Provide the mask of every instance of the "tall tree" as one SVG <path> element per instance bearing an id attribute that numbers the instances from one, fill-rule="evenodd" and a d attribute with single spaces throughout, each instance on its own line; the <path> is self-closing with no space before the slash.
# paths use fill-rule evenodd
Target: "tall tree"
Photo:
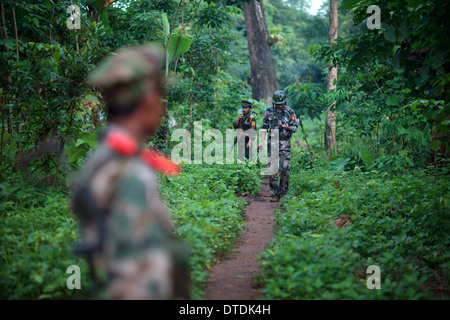
<path id="1" fill-rule="evenodd" d="M 326 115 L 325 127 L 324 140 L 324 146 L 326 151 L 331 149 L 331 152 L 335 155 L 337 154 L 336 135 L 336 120 L 335 101 L 327 108 Z M 338 15 L 337 8 L 338 0 L 330 0 L 329 23 L 329 42 L 331 47 L 333 43 L 336 40 L 338 31 Z M 334 90 L 336 89 L 337 75 L 337 70 L 336 66 L 334 66 L 332 60 L 329 63 L 329 69 L 327 77 L 327 91 Z"/>
<path id="2" fill-rule="evenodd" d="M 269 34 L 265 17 L 263 1 L 251 0 L 244 3 L 244 12 L 248 44 L 250 56 L 251 70 L 251 79 L 250 83 L 252 87 L 252 97 L 256 100 L 270 101 L 273 93 L 277 89 L 276 70 L 274 61 L 268 39 Z"/>

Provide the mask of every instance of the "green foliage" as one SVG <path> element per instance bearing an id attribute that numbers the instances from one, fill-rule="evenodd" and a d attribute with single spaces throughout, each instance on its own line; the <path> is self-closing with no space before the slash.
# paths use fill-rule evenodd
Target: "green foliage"
<path id="1" fill-rule="evenodd" d="M 104 34 L 101 25 L 82 16 L 82 29 L 77 31 L 77 35 L 66 27 L 67 14 L 64 10 L 68 7 L 60 1 L 53 1 L 54 4 L 33 1 L 25 3 L 12 3 L 2 6 L 8 18 L 6 22 L 6 31 L 9 37 L 13 37 L 16 27 L 13 22 L 11 11 L 15 11 L 18 33 L 17 48 L 5 43 L 6 51 L 0 57 L 0 65 L 4 72 L 0 78 L 0 86 L 2 90 L 2 137 L 8 132 L 8 148 L 1 149 L 4 173 L 9 174 L 22 171 L 33 172 L 35 176 L 49 174 L 61 181 L 58 176 L 61 165 L 61 152 L 66 143 L 77 138 L 80 123 L 74 119 L 82 108 L 82 98 L 86 92 L 86 75 L 108 50 L 100 45 L 100 39 Z M 56 142 L 53 146 L 48 143 L 49 138 Z M 24 163 L 21 159 L 28 159 Z"/>
<path id="2" fill-rule="evenodd" d="M 236 165 L 222 166 L 218 169 L 218 165 L 205 166 L 193 165 L 188 165 L 183 167 L 183 173 L 180 177 L 174 178 L 161 177 L 161 193 L 170 209 L 171 215 L 177 228 L 177 233 L 186 240 L 191 250 L 190 264 L 192 269 L 191 273 L 193 298 L 198 300 L 203 294 L 203 288 L 207 280 L 207 273 L 218 255 L 222 255 L 229 251 L 242 232 L 244 224 L 243 218 L 245 203 L 242 199 L 236 197 L 235 193 L 257 194 L 260 190 L 260 179 L 255 166 L 240 166 Z"/>
<path id="3" fill-rule="evenodd" d="M 164 123 L 173 117 L 178 125 L 186 128 L 189 122 L 202 120 L 206 128 L 229 128 L 239 101 L 250 96 L 246 85 L 230 76 L 224 69 L 234 56 L 230 47 L 233 43 L 229 27 L 232 16 L 240 13 L 239 9 L 224 3 L 186 2 L 186 6 L 177 11 L 178 1 L 150 1 L 142 0 L 117 2 L 100 12 L 88 2 L 81 2 L 81 29 L 75 33 L 66 28 L 66 4 L 60 1 L 20 4 L 7 3 L 5 7 L 9 40 L 0 42 L 7 48 L 0 61 L 3 70 L 0 87 L 2 92 L 2 141 L 8 142 L 1 150 L 2 156 L 1 171 L 14 174 L 13 164 L 18 157 L 18 150 L 33 150 L 48 132 L 52 132 L 65 148 L 61 158 L 58 153 L 43 167 L 42 159 L 31 163 L 31 171 L 34 175 L 39 171 L 56 175 L 63 181 L 72 168 L 78 168 L 95 144 L 104 119 L 102 99 L 86 87 L 86 74 L 109 52 L 123 46 L 168 39 L 168 26 L 173 28 L 168 47 L 170 70 L 179 83 L 167 90 L 168 117 Z M 178 231 L 191 244 L 193 252 L 191 262 L 193 266 L 194 294 L 199 298 L 206 274 L 205 270 L 214 260 L 215 255 L 226 252 L 239 235 L 242 225 L 243 201 L 238 201 L 234 193 L 258 193 L 260 179 L 255 167 L 243 166 L 246 177 L 242 178 L 240 168 L 234 167 L 224 170 L 200 169 L 198 179 L 208 179 L 199 186 L 198 195 L 180 194 L 180 190 L 191 190 L 196 181 L 196 170 L 187 168 L 180 180 L 163 180 L 162 194 L 176 193 L 181 195 L 168 199 L 172 213 L 180 227 Z M 65 245 L 55 242 L 56 235 L 49 233 L 45 239 L 54 246 L 51 261 L 34 259 L 29 251 L 15 253 L 10 249 L 5 256 L 5 289 L 5 297 L 18 298 L 37 298 L 37 292 L 46 292 L 44 298 L 71 297 L 60 279 L 50 279 L 56 289 L 45 288 L 33 283 L 13 294 L 14 286 L 22 286 L 34 274 L 31 269 L 24 268 L 19 278 L 16 274 L 16 264 L 24 265 L 41 262 L 42 267 L 36 267 L 44 279 L 55 264 L 70 260 L 71 251 L 65 246 L 70 242 L 67 234 L 64 239 Z M 12 220 L 2 217 L 11 212 L 20 212 L 26 206 L 31 206 L 36 216 L 58 228 L 75 228 L 69 221 L 52 220 L 54 210 L 48 208 L 44 197 L 28 190 L 29 198 L 24 192 L 24 181 L 4 186 L 1 191 L 2 224 Z M 14 6 L 20 29 L 19 35 L 20 57 L 15 55 L 13 38 L 14 28 L 10 12 Z M 37 244 L 22 237 L 9 238 L 2 248 L 20 248 L 22 243 L 39 248 Z M 165 151 L 170 132 L 162 127 L 158 136 L 150 142 Z M 9 233 L 19 234 L 18 221 L 28 218 L 17 214 L 17 222 Z M 63 167 L 65 157 L 68 164 L 61 173 L 59 166 Z M 217 188 L 211 188 L 208 184 L 218 183 Z M 51 31 L 52 42 L 46 44 Z M 54 7 L 54 18 L 49 22 Z M 61 205 L 61 211 L 68 210 Z"/>
<path id="4" fill-rule="evenodd" d="M 442 49 L 449 46 L 448 37 L 440 37 L 448 28 L 448 20 L 443 13 L 449 8 L 447 3 L 434 4 L 415 1 L 378 1 L 377 5 L 381 8 L 381 30 L 365 28 L 366 10 L 373 2 L 364 0 L 352 1 L 343 1 L 341 10 L 352 16 L 355 24 L 361 26 L 355 32 L 345 37 L 338 38 L 335 43 L 311 48 L 311 54 L 320 61 L 331 62 L 338 67 L 339 74 L 337 87 L 350 94 L 346 102 L 337 104 L 338 120 L 347 131 L 353 131 L 351 135 L 347 134 L 344 148 L 348 156 L 361 155 L 362 147 L 372 154 L 378 164 L 385 163 L 381 167 L 391 170 L 392 157 L 405 159 L 403 169 L 414 166 L 421 167 L 447 157 L 449 148 L 448 130 L 449 98 L 445 91 L 449 81 L 449 52 Z"/>
<path id="5" fill-rule="evenodd" d="M 191 44 L 192 40 L 183 36 L 178 34 L 172 33 L 167 16 L 167 14 L 163 13 L 161 18 L 163 27 L 163 43 L 165 48 L 167 48 L 166 61 L 166 75 L 168 74 L 169 68 L 169 64 L 172 60 L 178 58 L 182 54 L 186 53 L 188 51 Z"/>
<path id="6" fill-rule="evenodd" d="M 167 44 L 167 66 L 178 84 L 168 89 L 167 100 L 167 114 L 158 133 L 152 140 L 152 145 L 167 152 L 170 133 L 169 122 L 176 116 L 174 130 L 179 126 L 187 127 L 187 123 L 201 120 L 213 127 L 222 129 L 229 128 L 237 102 L 249 96 L 247 85 L 230 76 L 225 69 L 234 56 L 230 53 L 233 40 L 230 34 L 231 17 L 242 12 L 231 4 L 220 2 L 188 2 L 181 8 L 178 1 L 118 1 L 97 13 L 98 6 L 88 1 L 81 1 L 81 29 L 76 32 L 67 28 L 66 21 L 68 17 L 66 4 L 61 1 L 39 3 L 35 1 L 24 4 L 9 2 L 5 4 L 7 41 L 2 39 L 0 44 L 5 46 L 6 51 L 0 58 L 2 73 L 0 88 L 2 92 L 2 139 L 1 156 L 0 173 L 14 174 L 19 171 L 32 172 L 41 175 L 50 174 L 52 181 L 62 182 L 71 169 L 64 160 L 76 169 L 95 142 L 96 128 L 104 119 L 104 106 L 101 96 L 87 88 L 86 77 L 93 67 L 111 51 L 123 46 L 140 44 L 150 41 L 157 41 Z M 50 134 L 61 146 L 48 151 L 37 161 L 29 156 L 37 149 L 42 149 L 40 144 Z M 21 28 L 18 34 L 19 56 L 15 54 L 14 27 L 10 12 L 15 9 L 18 24 Z M 20 158 L 25 158 L 33 160 L 22 164 Z M 211 22 L 212 14 L 221 18 Z M 104 25 L 107 12 L 108 25 Z"/>
<path id="7" fill-rule="evenodd" d="M 311 16 L 305 12 L 305 2 L 271 0 L 264 2 L 280 88 L 286 87 L 290 105 L 302 121 L 315 161 L 314 167 L 305 145 L 294 145 L 290 189 L 277 214 L 277 234 L 273 243 L 261 257 L 265 298 L 280 299 L 416 299 L 440 297 L 439 287 L 448 290 L 450 273 L 449 256 L 449 194 L 447 160 L 449 145 L 449 71 L 448 3 L 380 0 L 382 30 L 370 30 L 365 27 L 366 7 L 375 3 L 369 0 L 346 0 L 341 7 L 340 35 L 335 44 L 327 44 L 327 17 Z M 22 2 L 4 1 L 0 61 L 1 131 L 0 150 L 0 283 L 3 299 L 58 299 L 77 298 L 77 292 L 66 289 L 66 267 L 77 263 L 87 275 L 85 260 L 73 256 L 71 246 L 77 240 L 78 229 L 68 209 L 68 195 L 61 189 L 72 170 L 78 168 L 95 144 L 105 118 L 102 98 L 86 86 L 86 75 L 110 52 L 120 47 L 153 41 L 168 44 L 168 72 L 177 80 L 166 92 L 167 115 L 157 136 L 150 141 L 153 146 L 168 152 L 171 129 L 192 127 L 193 121 L 202 121 L 204 129 L 228 129 L 240 110 L 240 101 L 251 97 L 249 82 L 250 75 L 242 1 L 230 0 L 186 1 L 162 1 L 136 0 L 118 1 L 98 12 L 98 0 L 80 1 L 82 29 L 75 32 L 66 27 L 68 3 L 59 0 Z M 179 178 L 161 177 L 161 191 L 176 225 L 176 230 L 190 245 L 194 299 L 201 297 L 209 268 L 218 256 L 227 253 L 243 230 L 244 203 L 236 194 L 254 195 L 260 192 L 259 166 L 246 165 L 187 165 Z M 324 111 L 332 102 L 336 103 L 340 155 L 328 161 L 322 153 L 323 131 L 320 121 Z M 382 273 L 382 290 L 367 290 L 366 285 L 366 267 L 372 264 L 380 265 Z M 337 89 L 326 93 L 324 79 L 329 61 L 339 69 Z M 267 105 L 255 101 L 253 111 L 259 123 Z M 351 224 L 338 229 L 333 223 L 343 215 L 347 216 Z M 304 137 L 300 130 L 293 137 L 300 142 Z M 38 188 L 32 185 L 53 185 L 55 189 Z M 426 167 L 431 162 L 445 168 Z M 351 17 L 356 26 L 348 26 Z"/>
<path id="8" fill-rule="evenodd" d="M 295 1 L 293 2 L 278 0 L 265 0 L 264 7 L 268 28 L 277 31 L 273 38 L 276 42 L 271 47 L 276 65 L 277 71 L 277 80 L 279 88 L 283 88 L 294 82 L 299 78 L 309 78 L 320 87 L 326 87 L 325 76 L 325 63 L 314 61 L 308 53 L 308 48 L 315 43 L 323 43 L 327 41 L 328 29 L 328 19 L 323 16 L 312 16 L 306 10 L 306 6 Z"/>
<path id="9" fill-rule="evenodd" d="M 78 224 L 70 212 L 68 194 L 55 190 L 44 190 L 31 187 L 25 187 L 21 184 L 10 184 L 2 183 L 0 187 L 0 238 L 2 299 L 63 299 L 76 298 L 86 293 L 90 286 L 86 261 L 73 255 L 72 246 L 78 242 Z M 207 273 L 218 256 L 228 252 L 243 231 L 245 202 L 236 196 L 237 193 L 257 194 L 260 190 L 259 170 L 256 166 L 234 165 L 219 168 L 215 165 L 210 166 L 190 165 L 184 167 L 183 173 L 177 178 L 160 177 L 161 194 L 167 205 L 176 227 L 176 231 L 187 243 L 191 250 L 190 260 L 193 298 L 198 300 L 203 294 L 203 287 L 207 280 Z M 78 265 L 81 269 L 82 292 L 67 289 L 66 282 L 69 275 L 65 271 L 69 265 Z"/>
<path id="10" fill-rule="evenodd" d="M 60 299 L 77 298 L 79 293 L 77 290 L 70 290 L 65 286 L 68 275 L 66 271 L 71 264 L 80 266 L 82 274 L 88 274 L 85 261 L 73 255 L 71 246 L 78 240 L 78 227 L 70 212 L 66 194 L 54 190 L 44 191 L 30 187 L 26 188 L 21 185 L 13 185 L 1 184 L 2 191 L 0 195 L 0 200 L 2 204 L 0 208 L 0 284 L 2 288 L 1 299 Z M 88 282 L 82 278 L 82 289 L 88 289 Z"/>
<path id="11" fill-rule="evenodd" d="M 375 173 L 363 173 L 357 169 L 353 172 L 317 167 L 313 170 L 301 171 L 293 167 L 289 192 L 282 202 L 277 215 L 276 236 L 267 250 L 260 255 L 265 298 L 270 299 L 438 299 L 450 284 L 448 276 L 448 265 L 450 240 L 449 231 L 449 204 L 448 199 L 450 191 L 447 178 L 448 170 L 440 171 L 436 177 L 423 169 L 401 175 L 394 175 Z M 366 270 L 369 265 L 378 265 L 381 270 L 381 290 L 369 290 L 366 286 L 367 277 Z M 349 222 L 345 227 L 335 226 L 339 219 Z"/>
<path id="12" fill-rule="evenodd" d="M 93 132 L 89 131 L 84 128 L 80 128 L 79 134 L 80 134 L 75 143 L 69 146 L 65 151 L 67 155 L 67 159 L 69 163 L 74 165 L 76 167 L 77 163 L 81 160 L 85 159 L 87 153 L 96 147 L 99 136 L 99 132 L 104 129 L 102 126 L 97 126 Z"/>
<path id="13" fill-rule="evenodd" d="M 326 91 L 310 82 L 306 82 L 297 80 L 294 84 L 290 85 L 285 88 L 289 101 L 288 103 L 291 108 L 293 108 L 297 115 L 305 116 L 307 115 L 312 120 L 317 117 L 320 121 L 320 116 L 323 110 L 327 108 L 329 99 L 326 94 Z"/>

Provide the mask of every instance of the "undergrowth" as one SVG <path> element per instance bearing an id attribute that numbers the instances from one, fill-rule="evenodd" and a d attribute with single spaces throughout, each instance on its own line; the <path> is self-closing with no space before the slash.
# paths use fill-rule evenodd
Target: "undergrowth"
<path id="1" fill-rule="evenodd" d="M 448 174 L 445 169 L 441 171 L 411 170 L 401 175 L 393 175 L 381 172 L 361 172 L 356 167 L 353 171 L 331 170 L 324 162 L 313 169 L 306 170 L 300 167 L 293 167 L 288 195 L 283 199 L 277 212 L 276 236 L 266 251 L 259 256 L 262 268 L 261 279 L 266 299 L 432 299 L 449 297 L 450 271 L 450 218 Z M 367 274 L 367 268 L 371 265 L 379 266 L 381 275 L 381 289 L 368 290 L 367 283 L 371 273 Z M 344 227 L 337 226 L 339 221 L 348 222 Z"/>
<path id="2" fill-rule="evenodd" d="M 70 209 L 70 195 L 66 190 L 28 187 L 24 184 L 3 182 L 0 186 L 0 285 L 0 299 L 74 299 L 82 297 L 90 287 L 87 262 L 73 254 L 73 247 L 79 240 L 78 224 Z M 160 192 L 176 227 L 176 231 L 186 242 L 190 249 L 189 263 L 191 267 L 192 291 L 192 299 L 199 299 L 203 293 L 203 287 L 207 279 L 207 273 L 216 256 L 229 250 L 243 229 L 245 202 L 236 196 L 241 193 L 254 194 L 259 193 L 260 183 L 259 169 L 255 166 L 233 165 L 219 166 L 191 165 L 184 167 L 181 175 L 174 178 L 160 177 Z M 81 290 L 68 290 L 66 284 L 67 279 L 71 274 L 66 272 L 69 265 L 78 265 L 81 270 Z"/>

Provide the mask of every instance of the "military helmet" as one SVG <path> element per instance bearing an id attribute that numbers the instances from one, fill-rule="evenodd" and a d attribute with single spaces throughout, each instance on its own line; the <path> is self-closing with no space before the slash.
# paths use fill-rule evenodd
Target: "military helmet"
<path id="1" fill-rule="evenodd" d="M 286 94 L 281 90 L 276 90 L 273 95 L 272 102 L 274 104 L 281 104 L 286 103 L 287 99 Z"/>
<path id="2" fill-rule="evenodd" d="M 145 92 L 156 90 L 160 92 L 163 88 L 164 80 L 162 75 L 163 55 L 163 51 L 161 46 L 153 44 L 138 46 L 133 46 L 122 49 L 111 55 L 92 72 L 89 77 L 89 83 L 95 87 L 101 90 L 109 106 L 117 108 L 126 108 L 141 98 Z"/>

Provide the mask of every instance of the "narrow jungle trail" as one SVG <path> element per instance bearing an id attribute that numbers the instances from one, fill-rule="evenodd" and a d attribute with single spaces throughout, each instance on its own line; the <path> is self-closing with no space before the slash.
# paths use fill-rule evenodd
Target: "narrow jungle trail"
<path id="1" fill-rule="evenodd" d="M 255 255 L 265 250 L 266 245 L 273 239 L 273 222 L 274 210 L 278 207 L 278 203 L 271 203 L 270 190 L 267 181 L 263 181 L 261 195 L 250 197 L 244 197 L 245 201 L 249 202 L 246 213 L 246 230 L 244 230 L 241 240 L 237 242 L 235 247 L 230 254 L 212 267 L 209 277 L 204 298 L 208 300 L 255 300 L 260 298 L 260 293 L 254 280 L 259 271 L 259 263 Z"/>

